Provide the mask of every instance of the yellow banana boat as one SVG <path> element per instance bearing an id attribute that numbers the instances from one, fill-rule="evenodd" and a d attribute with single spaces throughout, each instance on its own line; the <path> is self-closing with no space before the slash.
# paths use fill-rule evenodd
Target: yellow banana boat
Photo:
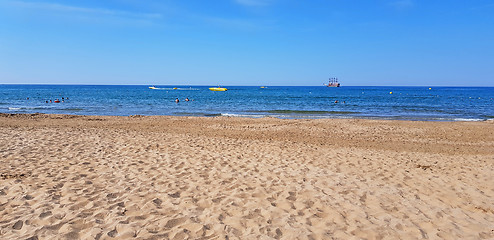
<path id="1" fill-rule="evenodd" d="M 209 90 L 214 91 L 227 91 L 227 88 L 219 87 L 212 87 L 210 88 L 209 89 Z"/>

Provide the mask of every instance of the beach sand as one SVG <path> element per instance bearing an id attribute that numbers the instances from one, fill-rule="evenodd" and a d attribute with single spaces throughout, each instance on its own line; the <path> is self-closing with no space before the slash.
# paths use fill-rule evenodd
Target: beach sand
<path id="1" fill-rule="evenodd" d="M 221 117 L 209 118 L 152 116 L 132 116 L 126 117 L 47 115 L 43 114 L 21 115 L 0 114 L 0 239 L 301 239 L 494 239 L 494 121 L 476 122 L 428 122 L 340 119 L 308 120 L 286 120 L 271 118 L 254 119 Z"/>

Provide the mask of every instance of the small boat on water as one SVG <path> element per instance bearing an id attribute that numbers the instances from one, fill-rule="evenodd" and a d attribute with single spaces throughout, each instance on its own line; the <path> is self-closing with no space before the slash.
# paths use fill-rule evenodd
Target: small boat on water
<path id="1" fill-rule="evenodd" d="M 216 87 L 213 87 L 209 88 L 209 90 L 214 91 L 227 91 L 227 88 L 219 87 L 220 86 Z"/>
<path id="2" fill-rule="evenodd" d="M 150 86 L 152 87 L 149 87 L 149 89 L 158 89 L 154 86 Z"/>
<path id="3" fill-rule="evenodd" d="M 328 84 L 323 84 L 324 86 L 329 87 L 340 87 L 340 83 L 338 82 L 338 78 L 329 78 L 329 80 Z"/>

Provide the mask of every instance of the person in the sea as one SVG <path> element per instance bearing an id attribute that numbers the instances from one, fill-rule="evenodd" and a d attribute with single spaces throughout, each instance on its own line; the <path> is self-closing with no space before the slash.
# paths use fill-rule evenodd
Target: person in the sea
<path id="1" fill-rule="evenodd" d="M 335 100 L 334 103 L 338 103 L 338 100 Z"/>
<path id="2" fill-rule="evenodd" d="M 179 103 L 179 99 L 177 97 L 175 101 L 177 103 Z"/>
<path id="3" fill-rule="evenodd" d="M 187 98 L 184 100 L 188 102 L 190 100 Z"/>

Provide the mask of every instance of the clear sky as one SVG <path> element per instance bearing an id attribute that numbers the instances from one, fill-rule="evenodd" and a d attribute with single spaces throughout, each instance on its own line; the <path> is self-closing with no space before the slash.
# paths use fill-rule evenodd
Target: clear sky
<path id="1" fill-rule="evenodd" d="M 402 85 L 407 86 L 494 86 L 494 1 L 490 0 L 345 0 L 155 0 L 0 0 L 0 83 L 96 84 L 203 85 L 322 85 L 330 77 L 338 77 L 344 86 Z"/>

